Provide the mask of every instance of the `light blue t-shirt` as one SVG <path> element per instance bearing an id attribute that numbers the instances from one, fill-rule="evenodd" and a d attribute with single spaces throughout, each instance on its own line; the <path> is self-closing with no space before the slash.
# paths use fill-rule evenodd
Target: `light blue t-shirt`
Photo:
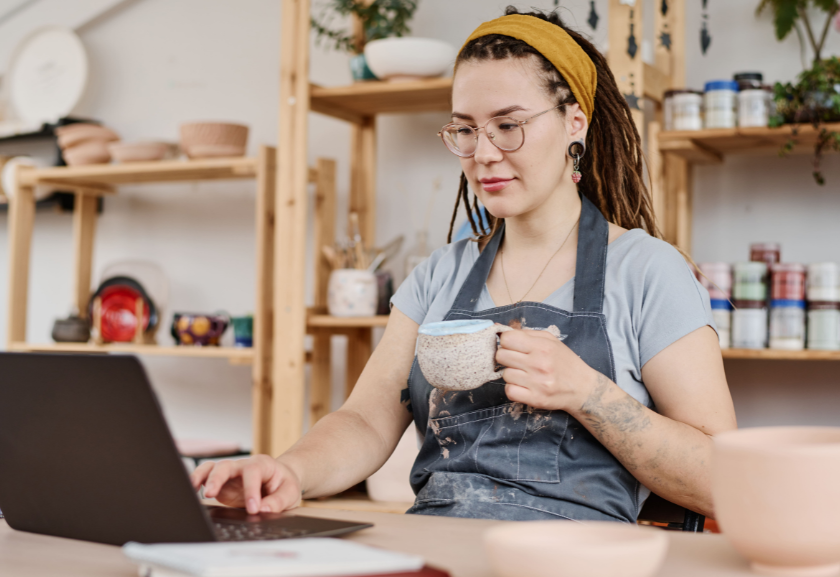
<path id="1" fill-rule="evenodd" d="M 715 328 L 707 290 L 697 281 L 688 264 L 679 252 L 668 243 L 652 237 L 642 229 L 631 229 L 608 245 L 606 269 L 604 311 L 616 369 L 616 385 L 645 406 L 653 408 L 653 403 L 641 377 L 641 368 L 652 358 L 666 347 L 697 329 L 707 325 Z M 391 304 L 419 324 L 444 320 L 479 253 L 477 243 L 465 239 L 440 248 L 413 270 L 391 299 Z M 574 277 L 544 300 L 545 304 L 569 311 L 573 311 Z M 485 285 L 476 306 L 477 311 L 496 307 Z"/>

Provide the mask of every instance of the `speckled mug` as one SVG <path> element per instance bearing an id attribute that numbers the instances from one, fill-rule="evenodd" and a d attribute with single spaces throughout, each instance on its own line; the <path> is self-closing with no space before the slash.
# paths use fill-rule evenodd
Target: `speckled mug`
<path id="1" fill-rule="evenodd" d="M 456 320 L 424 324 L 419 329 L 417 355 L 420 368 L 427 381 L 434 387 L 444 390 L 470 390 L 502 377 L 502 371 L 496 371 L 495 355 L 498 348 L 497 337 L 500 333 L 514 329 L 504 325 L 496 324 L 489 320 Z"/>

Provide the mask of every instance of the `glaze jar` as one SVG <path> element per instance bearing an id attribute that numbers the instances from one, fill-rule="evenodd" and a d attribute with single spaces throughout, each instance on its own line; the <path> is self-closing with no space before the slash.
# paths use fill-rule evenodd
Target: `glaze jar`
<path id="1" fill-rule="evenodd" d="M 775 299 L 771 300 L 770 317 L 770 334 L 769 345 L 771 349 L 802 350 L 805 346 L 805 300 L 797 300 Z"/>
<path id="2" fill-rule="evenodd" d="M 780 245 L 777 243 L 754 243 L 750 245 L 750 261 L 764 262 L 770 265 L 780 262 Z"/>
<path id="3" fill-rule="evenodd" d="M 750 88 L 752 89 L 742 90 L 738 93 L 738 127 L 764 127 L 768 126 L 772 108 L 773 101 L 772 94 L 768 89 L 762 88 Z"/>
<path id="4" fill-rule="evenodd" d="M 726 80 L 706 82 L 704 96 L 705 128 L 735 128 L 737 124 L 737 96 L 739 88 L 737 82 Z"/>
<path id="5" fill-rule="evenodd" d="M 806 296 L 805 277 L 805 266 L 797 263 L 780 263 L 771 265 L 771 299 L 778 300 L 804 301 Z"/>
<path id="6" fill-rule="evenodd" d="M 707 289 L 712 300 L 718 299 L 727 300 L 731 297 L 732 279 L 732 268 L 728 263 L 720 262 L 698 263 L 699 273 L 697 275 L 699 282 Z"/>
<path id="7" fill-rule="evenodd" d="M 734 348 L 759 349 L 767 348 L 768 318 L 766 305 L 764 300 L 737 300 L 733 302 L 735 309 L 732 314 L 731 331 L 731 343 Z"/>
<path id="8" fill-rule="evenodd" d="M 703 127 L 703 96 L 698 92 L 688 90 L 673 94 L 672 102 L 673 130 L 701 130 Z"/>
<path id="9" fill-rule="evenodd" d="M 734 299 L 750 301 L 764 301 L 767 296 L 766 275 L 767 277 L 767 264 L 763 262 L 743 262 L 737 263 L 733 266 L 733 275 L 732 296 Z"/>
<path id="10" fill-rule="evenodd" d="M 813 301 L 808 303 L 808 313 L 807 348 L 817 350 L 840 350 L 840 302 L 830 301 Z"/>
<path id="11" fill-rule="evenodd" d="M 840 301 L 840 268 L 837 263 L 828 262 L 809 264 L 807 268 L 806 287 L 806 296 L 808 301 L 830 301 L 835 302 Z"/>
<path id="12" fill-rule="evenodd" d="M 711 299 L 710 302 L 712 313 L 719 340 L 721 350 L 730 348 L 731 336 L 731 330 L 732 308 L 731 303 L 725 299 Z"/>

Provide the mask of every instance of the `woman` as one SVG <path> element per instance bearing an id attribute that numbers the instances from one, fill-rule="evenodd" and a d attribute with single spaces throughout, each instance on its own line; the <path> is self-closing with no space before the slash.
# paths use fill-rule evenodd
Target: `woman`
<path id="1" fill-rule="evenodd" d="M 460 158 L 463 173 L 453 221 L 462 201 L 470 213 L 469 188 L 491 216 L 491 233 L 484 236 L 470 217 L 479 242 L 461 241 L 440 249 L 414 271 L 393 298 L 393 310 L 385 333 L 344 407 L 321 420 L 299 443 L 275 460 L 267 456 L 200 466 L 192 476 L 195 488 L 205 485 L 205 496 L 253 511 L 280 511 L 297 506 L 301 498 L 333 495 L 367 478 L 385 462 L 412 419 L 425 438 L 410 478 L 417 497 L 412 513 L 505 519 L 600 519 L 634 522 L 649 491 L 702 514 L 713 516 L 708 475 L 713 435 L 737 427 L 706 294 L 677 250 L 657 238 L 649 195 L 643 181 L 641 144 L 627 106 L 602 55 L 583 37 L 566 29 L 556 14 L 520 13 L 509 7 L 505 16 L 479 26 L 459 53 L 453 85 L 453 121 L 440 132 L 448 149 Z M 504 368 L 504 379 L 467 392 L 435 394 L 413 362 L 418 326 L 424 322 L 483 317 L 524 330 L 504 331 L 496 359 Z M 562 340 L 545 331 L 523 329 L 558 326 Z"/>

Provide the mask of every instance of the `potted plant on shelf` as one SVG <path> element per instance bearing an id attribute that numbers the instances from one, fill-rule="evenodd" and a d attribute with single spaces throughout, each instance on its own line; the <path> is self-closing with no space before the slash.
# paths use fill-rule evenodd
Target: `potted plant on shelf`
<path id="1" fill-rule="evenodd" d="M 770 119 L 770 126 L 793 125 L 793 136 L 783 147 L 781 155 L 791 151 L 796 142 L 797 124 L 811 123 L 818 132 L 813 163 L 813 175 L 816 182 L 821 185 L 825 182 L 820 166 L 822 155 L 829 150 L 840 151 L 840 133 L 829 129 L 826 124 L 840 121 L 840 61 L 837 57 L 823 58 L 822 53 L 833 20 L 840 31 L 840 2 L 836 0 L 761 0 L 757 10 L 757 15 L 769 8 L 773 13 L 776 36 L 781 41 L 792 32 L 796 32 L 804 55 L 807 46 L 813 53 L 812 65 L 801 73 L 796 83 L 776 83 L 774 87 L 774 97 L 776 112 Z M 825 13 L 825 20 L 817 36 L 813 24 L 813 7 Z"/>
<path id="2" fill-rule="evenodd" d="M 368 80 L 376 78 L 367 65 L 364 53 L 365 45 L 371 41 L 392 37 L 400 37 L 410 32 L 409 23 L 417 7 L 418 0 L 329 0 L 323 7 L 318 17 L 312 17 L 311 23 L 319 42 L 331 45 L 334 49 L 348 52 L 354 55 L 350 64 L 354 80 Z M 354 25 L 352 30 L 332 27 L 335 17 L 345 18 L 354 17 Z"/>

